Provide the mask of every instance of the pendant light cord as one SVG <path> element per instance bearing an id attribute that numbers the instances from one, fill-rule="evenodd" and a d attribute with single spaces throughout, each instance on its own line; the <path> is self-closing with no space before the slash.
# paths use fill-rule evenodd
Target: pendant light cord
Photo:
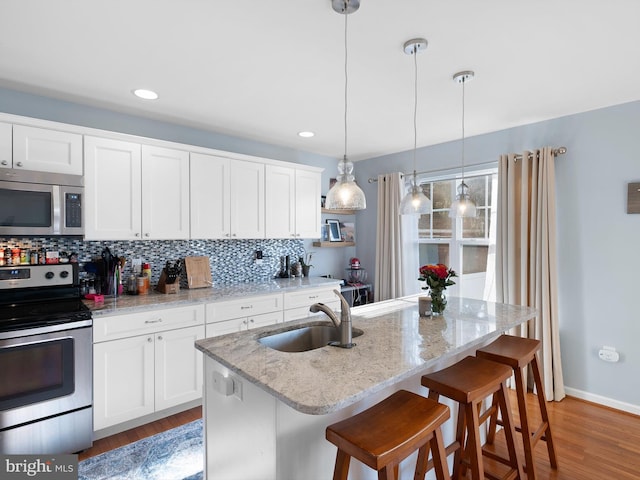
<path id="1" fill-rule="evenodd" d="M 346 162 L 347 156 L 347 101 L 348 79 L 348 72 L 347 67 L 348 61 L 348 55 L 347 42 L 348 38 L 347 34 L 348 30 L 347 25 L 348 11 L 347 13 L 348 5 L 348 0 L 344 0 L 344 16 L 345 20 L 344 25 L 344 74 L 345 78 L 344 101 L 344 157 L 343 161 Z"/>
<path id="2" fill-rule="evenodd" d="M 413 49 L 414 63 L 414 114 L 413 118 L 414 134 L 414 140 L 413 161 L 414 167 L 413 171 L 414 181 L 414 186 L 416 183 L 416 160 L 417 138 L 417 114 L 418 96 L 418 92 L 417 51 L 417 45 L 414 45 Z"/>
<path id="3" fill-rule="evenodd" d="M 464 183 L 464 177 L 465 155 L 465 85 L 466 81 L 463 77 L 462 82 L 462 183 Z"/>

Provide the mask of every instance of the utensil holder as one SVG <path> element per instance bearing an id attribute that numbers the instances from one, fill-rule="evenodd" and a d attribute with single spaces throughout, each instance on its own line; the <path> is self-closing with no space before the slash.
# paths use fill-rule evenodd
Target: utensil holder
<path id="1" fill-rule="evenodd" d="M 164 270 L 161 273 L 158 284 L 156 288 L 160 293 L 169 294 L 175 294 L 179 292 L 180 288 L 180 276 L 177 277 L 174 283 L 166 283 L 167 279 L 167 276 Z"/>

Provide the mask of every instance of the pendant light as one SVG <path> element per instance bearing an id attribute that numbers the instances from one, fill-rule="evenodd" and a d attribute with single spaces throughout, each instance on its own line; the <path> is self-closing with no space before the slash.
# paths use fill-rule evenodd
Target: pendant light
<path id="1" fill-rule="evenodd" d="M 424 193 L 417 181 L 416 164 L 417 134 L 417 106 L 418 84 L 417 61 L 417 54 L 427 48 L 428 43 L 426 39 L 420 38 L 415 38 L 404 43 L 404 52 L 409 55 L 413 55 L 414 61 L 414 114 L 413 118 L 414 136 L 413 161 L 413 177 L 409 191 L 402 200 L 400 204 L 400 215 L 418 215 L 431 213 L 432 205 L 430 200 Z"/>
<path id="2" fill-rule="evenodd" d="M 465 150 L 465 84 L 473 79 L 475 75 L 473 71 L 465 71 L 456 73 L 453 77 L 453 81 L 462 84 L 462 177 L 461 182 L 457 189 L 458 193 L 455 200 L 450 207 L 449 217 L 454 218 L 467 218 L 476 216 L 476 205 L 471 199 L 469 192 L 469 188 L 466 184 L 464 180 Z"/>
<path id="3" fill-rule="evenodd" d="M 345 50 L 344 54 L 345 62 L 344 66 L 345 78 L 344 107 L 344 154 L 343 159 L 338 165 L 338 175 L 335 183 L 328 192 L 325 201 L 325 208 L 329 210 L 361 210 L 366 208 L 366 199 L 363 191 L 355 182 L 355 178 L 353 174 L 353 163 L 347 158 L 347 89 L 348 85 L 347 64 L 347 18 L 349 14 L 357 11 L 360 5 L 360 0 L 332 0 L 332 7 L 336 12 L 344 15 L 345 22 L 344 27 L 344 40 Z"/>

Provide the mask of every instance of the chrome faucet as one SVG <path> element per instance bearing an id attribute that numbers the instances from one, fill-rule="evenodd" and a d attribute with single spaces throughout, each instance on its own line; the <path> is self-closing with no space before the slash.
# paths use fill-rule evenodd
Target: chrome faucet
<path id="1" fill-rule="evenodd" d="M 313 314 L 321 311 L 329 317 L 340 334 L 340 342 L 331 342 L 330 345 L 345 348 L 351 348 L 356 345 L 352 340 L 352 324 L 350 308 L 349 304 L 339 291 L 334 289 L 333 291 L 339 298 L 341 302 L 341 318 L 339 324 L 335 312 L 328 306 L 322 303 L 316 303 L 310 306 L 310 310 Z"/>

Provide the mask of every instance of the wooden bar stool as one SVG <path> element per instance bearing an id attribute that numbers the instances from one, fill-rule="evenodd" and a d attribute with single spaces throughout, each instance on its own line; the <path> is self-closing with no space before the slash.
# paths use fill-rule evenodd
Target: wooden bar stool
<path id="1" fill-rule="evenodd" d="M 422 376 L 421 384 L 429 389 L 429 398 L 438 401 L 440 394 L 459 403 L 456 434 L 456 440 L 446 448 L 446 456 L 455 452 L 452 478 L 456 479 L 465 478 L 467 467 L 471 470 L 473 480 L 484 480 L 485 474 L 483 455 L 509 467 L 504 476 L 486 475 L 490 478 L 515 479 L 523 479 L 523 470 L 516 453 L 514 438 L 515 434 L 507 392 L 506 381 L 513 374 L 510 367 L 487 360 L 469 356 L 448 368 Z M 508 459 L 482 449 L 480 437 L 480 426 L 499 408 L 504 422 L 508 452 Z M 486 412 L 481 413 L 483 399 L 493 394 L 497 399 L 497 404 L 492 405 Z"/>
<path id="2" fill-rule="evenodd" d="M 450 480 L 446 459 L 442 434 L 440 427 L 450 416 L 449 408 L 435 401 L 405 390 L 400 390 L 372 407 L 349 418 L 328 426 L 326 430 L 326 439 L 338 447 L 333 480 L 347 480 L 351 456 L 378 472 L 378 480 L 397 480 L 399 463 L 415 451 L 426 452 L 431 448 L 437 480 Z"/>
<path id="3" fill-rule="evenodd" d="M 538 441 L 542 439 L 546 441 L 550 464 L 553 469 L 557 468 L 557 463 L 542 381 L 537 360 L 537 353 L 542 345 L 539 340 L 506 335 L 502 335 L 492 343 L 478 350 L 476 356 L 506 365 L 512 368 L 515 376 L 520 422 L 520 426 L 515 428 L 522 433 L 525 456 L 525 470 L 529 480 L 535 479 L 535 468 L 533 458 L 533 452 Z M 528 418 L 526 404 L 526 396 L 527 388 L 524 382 L 523 369 L 531 364 L 542 423 L 532 431 Z M 492 444 L 495 437 L 496 425 L 502 423 L 495 413 L 491 419 L 487 442 Z"/>

